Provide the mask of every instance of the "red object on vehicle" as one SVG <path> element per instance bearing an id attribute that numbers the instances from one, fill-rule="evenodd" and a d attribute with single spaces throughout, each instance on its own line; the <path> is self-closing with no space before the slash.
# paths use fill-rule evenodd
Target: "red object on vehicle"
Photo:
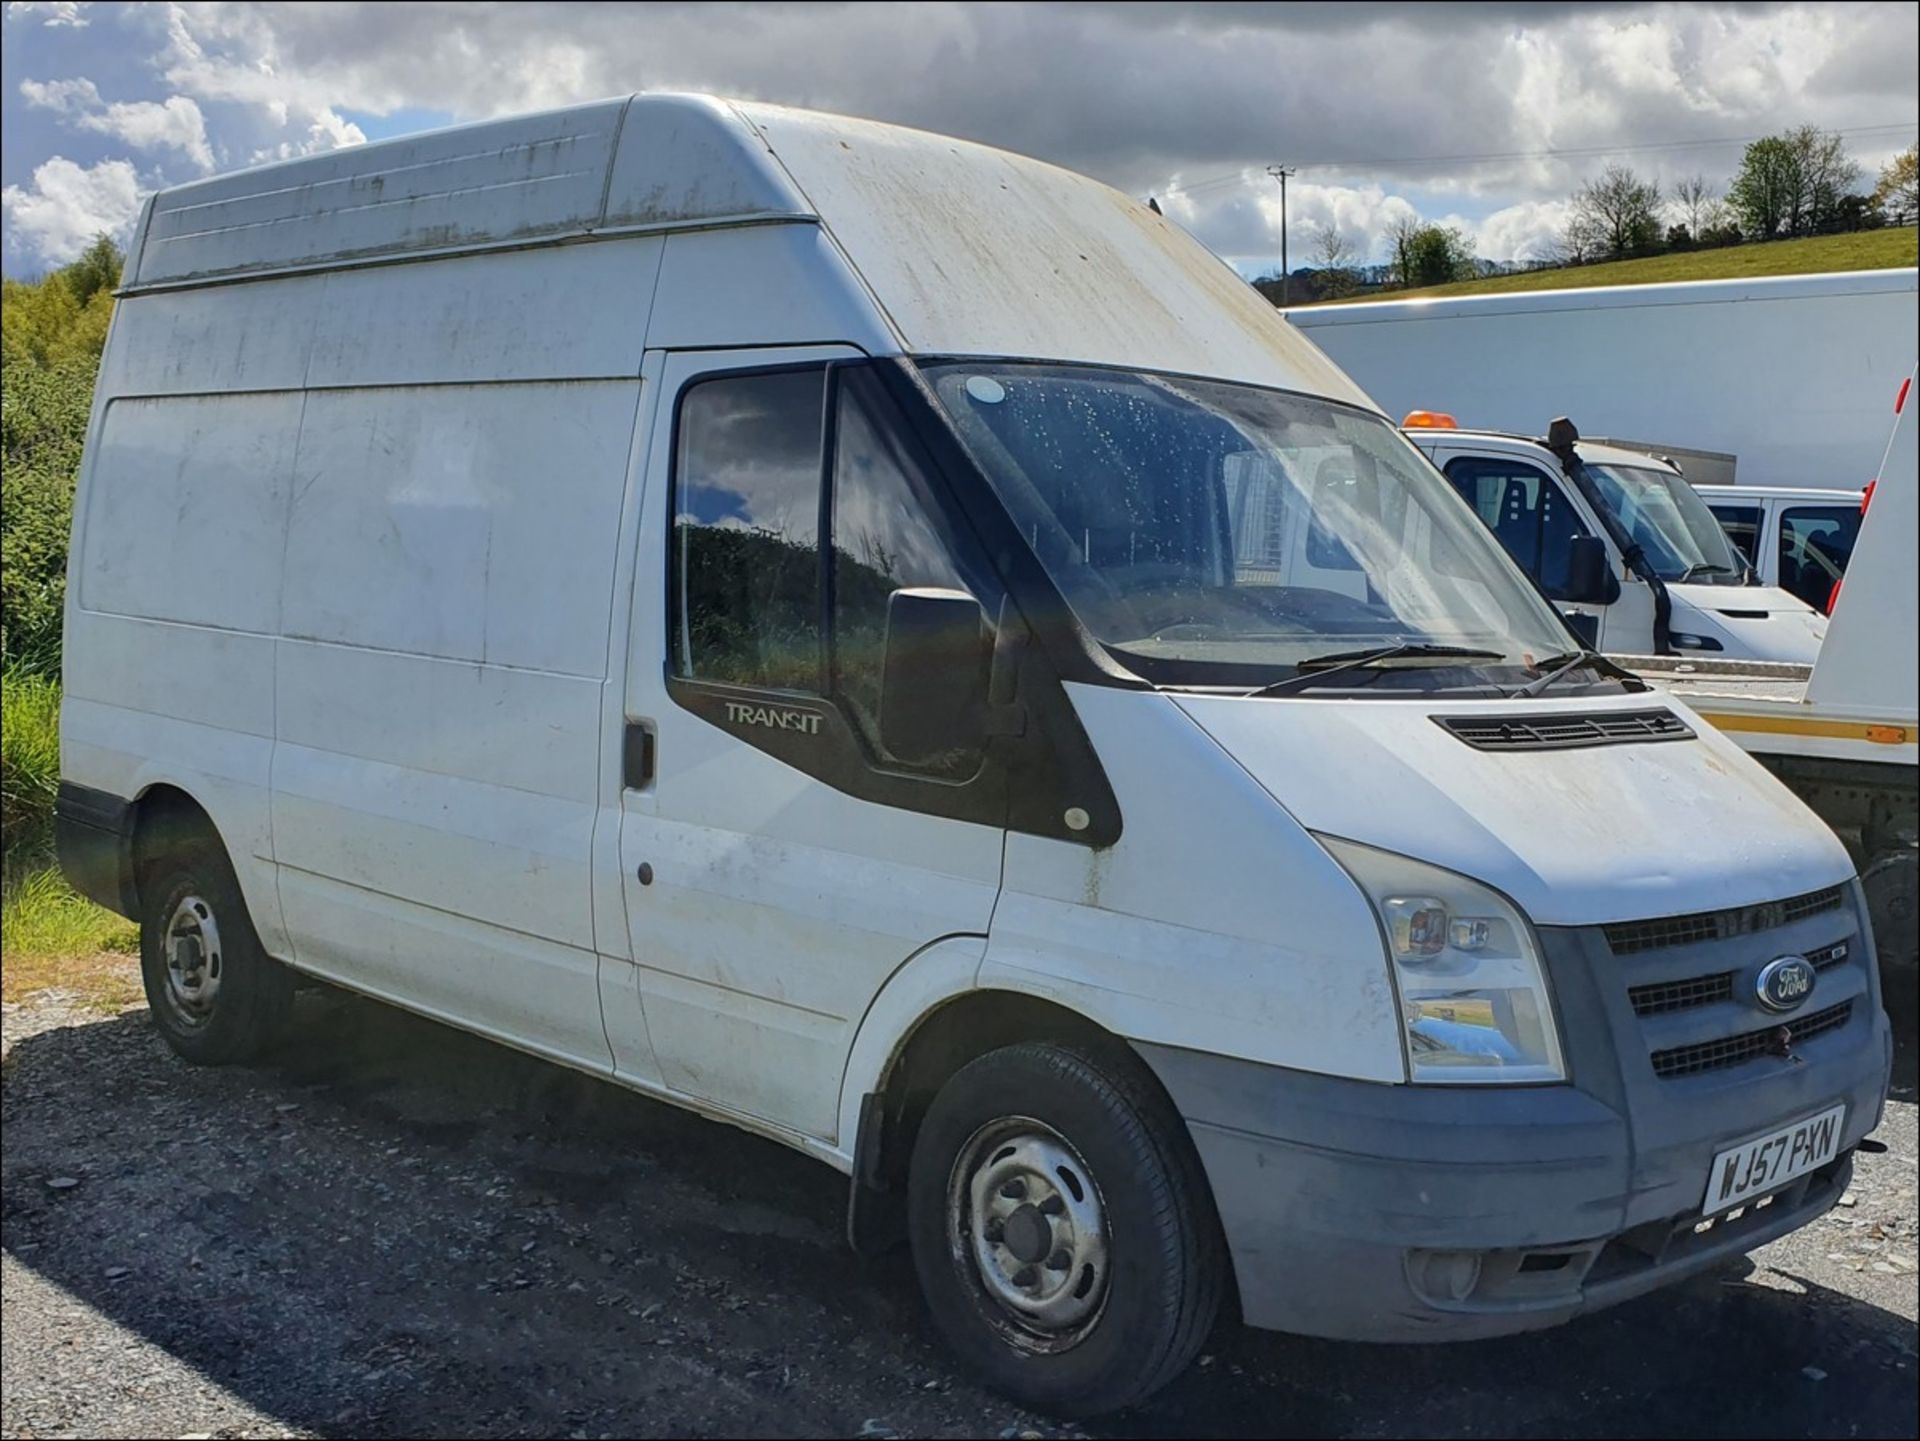
<path id="1" fill-rule="evenodd" d="M 1828 616 L 1832 615 L 1841 593 L 1844 577 L 1839 577 L 1834 581 L 1825 607 L 1825 612 Z"/>
<path id="2" fill-rule="evenodd" d="M 1896 414 L 1901 414 L 1912 383 L 1912 377 L 1910 376 L 1903 380 L 1898 392 L 1894 409 Z"/>
<path id="3" fill-rule="evenodd" d="M 1872 497 L 1877 483 L 1877 478 L 1868 482 L 1863 491 L 1861 505 L 1861 513 L 1864 517 Z"/>

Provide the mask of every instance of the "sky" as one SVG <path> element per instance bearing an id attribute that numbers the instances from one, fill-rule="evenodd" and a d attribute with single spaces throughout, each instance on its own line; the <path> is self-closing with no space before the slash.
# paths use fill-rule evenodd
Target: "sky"
<path id="1" fill-rule="evenodd" d="M 1279 192 L 1266 167 L 1289 165 L 1288 222 L 1292 266 L 1314 264 L 1315 232 L 1335 229 L 1360 260 L 1380 259 L 1387 227 L 1406 212 L 1463 228 L 1483 258 L 1538 259 L 1565 225 L 1568 194 L 1611 161 L 1666 182 L 1699 172 L 1723 186 L 1746 140 L 1804 122 L 1840 131 L 1868 175 L 1915 139 L 1920 103 L 1920 4 L 1294 3 L 719 4 L 101 3 L 6 3 L 0 67 L 0 261 L 8 275 L 29 276 L 72 258 L 101 230 L 124 237 L 147 192 L 217 172 L 439 126 L 643 89 L 699 90 L 839 111 L 949 133 L 1041 157 L 1146 196 L 1249 276 L 1277 269 Z"/>

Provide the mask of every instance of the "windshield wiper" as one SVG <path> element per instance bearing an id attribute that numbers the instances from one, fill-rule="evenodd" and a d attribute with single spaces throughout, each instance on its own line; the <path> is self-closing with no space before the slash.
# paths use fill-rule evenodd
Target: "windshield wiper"
<path id="1" fill-rule="evenodd" d="M 1543 672 L 1535 679 L 1508 693 L 1510 698 L 1522 698 L 1535 696 L 1575 669 L 1605 661 L 1597 652 L 1581 649 L 1549 657 L 1537 663 L 1535 668 Z"/>
<path id="2" fill-rule="evenodd" d="M 1336 674 L 1372 666 L 1391 659 L 1402 657 L 1479 659 L 1504 659 L 1504 653 L 1481 649 L 1414 643 L 1401 644 L 1365 650 L 1329 653 L 1305 658 L 1296 664 L 1297 674 L 1267 684 L 1245 693 L 1245 698 L 1258 698 L 1282 694 L 1314 685 Z"/>
<path id="3" fill-rule="evenodd" d="M 1702 561 L 1689 566 L 1680 577 L 1678 583 L 1685 583 L 1693 579 L 1698 575 L 1719 574 L 1736 574 L 1733 567 Z"/>

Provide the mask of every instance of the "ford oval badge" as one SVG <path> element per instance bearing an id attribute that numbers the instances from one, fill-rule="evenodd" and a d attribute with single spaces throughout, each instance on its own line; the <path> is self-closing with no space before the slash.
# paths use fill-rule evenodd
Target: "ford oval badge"
<path id="1" fill-rule="evenodd" d="M 1761 969 L 1755 981 L 1756 996 L 1763 1007 L 1775 1012 L 1789 1011 L 1801 1005 L 1813 991 L 1817 977 L 1815 969 L 1803 956 L 1791 955 L 1777 958 Z"/>

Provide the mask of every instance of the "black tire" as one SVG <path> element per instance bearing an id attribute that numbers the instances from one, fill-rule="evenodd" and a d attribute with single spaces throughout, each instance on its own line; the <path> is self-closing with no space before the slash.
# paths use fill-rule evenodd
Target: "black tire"
<path id="1" fill-rule="evenodd" d="M 934 1098 L 917 1135 L 908 1180 L 908 1223 L 916 1267 L 934 1321 L 954 1349 L 992 1388 L 1029 1407 L 1058 1415 L 1090 1416 L 1138 1404 L 1177 1376 L 1200 1349 L 1219 1312 L 1225 1277 L 1224 1247 L 1206 1182 L 1184 1124 L 1141 1063 L 1125 1052 L 1071 1043 L 1030 1042 L 1009 1046 L 978 1058 L 953 1075 Z M 1104 1218 L 1106 1272 L 1099 1307 L 1089 1318 L 1059 1333 L 1030 1327 L 995 1295 L 987 1263 L 978 1259 L 970 1177 L 992 1177 L 995 1157 L 1005 1166 L 1031 1130 L 1036 1121 L 1082 1163 Z M 1043 1265 L 1066 1277 L 1081 1267 L 1062 1245 Z M 1019 1265 L 1011 1216 L 1003 1229 L 1005 1266 Z M 1078 1179 L 1062 1170 L 1063 1188 L 1050 1206 L 1080 1193 Z M 1036 1244 L 1053 1247 L 1062 1234 L 1057 1208 L 1046 1239 Z M 1035 1233 L 1030 1219 L 1019 1239 L 1031 1250 Z"/>
<path id="2" fill-rule="evenodd" d="M 142 975 L 145 992 L 155 1025 L 170 1047 L 184 1059 L 199 1064 L 228 1064 L 253 1058 L 279 1035 L 289 1014 L 293 989 L 290 973 L 262 949 L 225 849 L 204 825 L 173 823 L 143 869 L 140 882 Z M 176 961 L 187 976 L 200 975 L 198 987 L 183 986 L 174 979 Z"/>

